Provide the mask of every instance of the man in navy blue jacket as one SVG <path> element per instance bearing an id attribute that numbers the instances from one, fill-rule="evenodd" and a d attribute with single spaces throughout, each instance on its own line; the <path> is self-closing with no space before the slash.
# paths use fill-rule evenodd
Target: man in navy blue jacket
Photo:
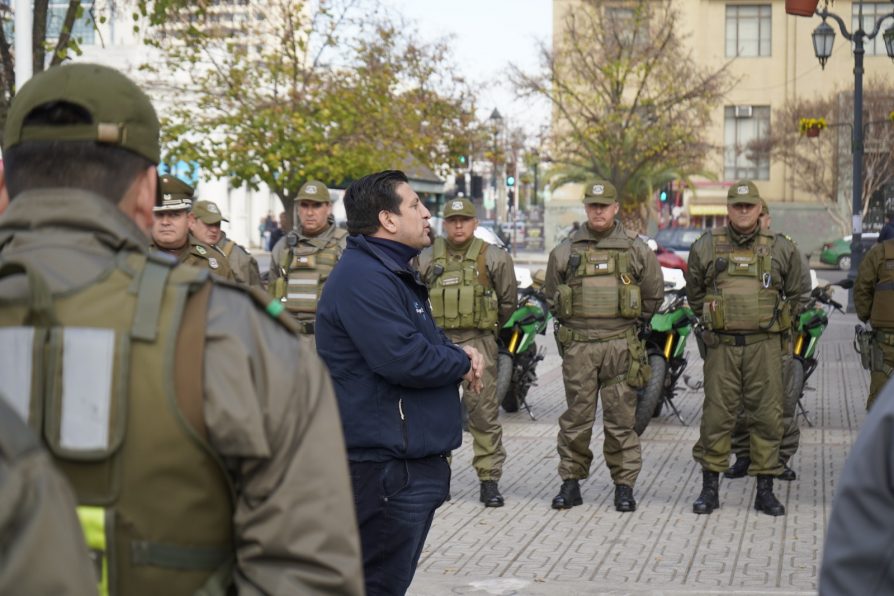
<path id="1" fill-rule="evenodd" d="M 426 287 L 408 262 L 431 242 L 428 234 L 430 214 L 410 186 L 403 172 L 392 170 L 366 176 L 350 185 L 344 198 L 349 236 L 345 251 L 326 282 L 318 307 L 316 323 L 317 350 L 331 372 L 338 401 L 348 454 L 363 556 L 367 595 L 402 594 L 408 589 L 436 508 L 444 502 L 449 492 L 450 470 L 446 457 L 461 444 L 461 417 L 458 384 L 463 378 L 480 388 L 481 356 L 473 347 L 461 348 L 449 342 L 432 320 Z"/>

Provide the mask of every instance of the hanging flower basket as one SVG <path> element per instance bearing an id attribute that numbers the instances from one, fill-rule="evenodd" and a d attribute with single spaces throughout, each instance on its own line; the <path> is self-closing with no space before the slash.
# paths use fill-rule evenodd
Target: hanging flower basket
<path id="1" fill-rule="evenodd" d="M 802 136 L 813 137 L 818 137 L 821 130 L 827 128 L 827 123 L 824 118 L 801 118 L 799 122 L 799 131 Z"/>
<path id="2" fill-rule="evenodd" d="M 791 15 L 808 17 L 813 16 L 816 10 L 819 0 L 785 0 L 785 9 L 786 13 Z"/>

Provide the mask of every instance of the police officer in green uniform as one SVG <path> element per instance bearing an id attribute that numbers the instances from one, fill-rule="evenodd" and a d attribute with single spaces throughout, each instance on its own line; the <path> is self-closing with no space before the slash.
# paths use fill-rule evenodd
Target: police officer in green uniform
<path id="1" fill-rule="evenodd" d="M 225 232 L 221 228 L 221 221 L 230 221 L 223 216 L 216 203 L 206 200 L 199 200 L 193 204 L 189 219 L 189 227 L 191 234 L 201 242 L 217 249 L 227 257 L 228 263 L 237 282 L 264 290 L 257 261 L 248 251 L 227 237 Z"/>
<path id="2" fill-rule="evenodd" d="M 305 183 L 299 191 L 297 198 L 297 211 L 301 229 L 289 231 L 272 249 L 268 289 L 274 297 L 282 301 L 287 311 L 295 317 L 303 334 L 313 335 L 317 305 L 325 281 L 344 250 L 348 232 L 336 226 L 332 217 L 332 204 L 328 188 L 321 182 L 312 180 Z"/>
<path id="3" fill-rule="evenodd" d="M 799 445 L 800 433 L 797 414 L 797 396 L 793 394 L 792 384 L 793 348 L 791 338 L 791 330 L 782 332 L 788 336 L 782 351 L 783 386 L 785 392 L 783 404 L 783 435 L 780 446 L 780 454 L 783 470 L 778 479 L 786 481 L 793 481 L 798 477 L 788 463 L 797 451 Z M 732 451 L 736 456 L 736 462 L 723 473 L 725 477 L 733 479 L 746 476 L 751 462 L 749 454 L 749 436 L 744 408 L 740 408 L 732 436 Z M 765 231 L 770 229 L 772 221 L 768 206 L 765 200 L 761 198 L 761 212 L 759 218 L 759 227 Z M 809 264 L 804 254 L 798 251 L 804 278 L 801 286 L 809 290 L 812 284 Z M 783 234 L 776 234 L 783 236 L 794 244 L 791 238 Z M 805 302 L 809 295 L 804 297 Z"/>
<path id="4" fill-rule="evenodd" d="M 205 268 L 224 279 L 232 281 L 237 281 L 225 256 L 220 250 L 200 241 L 190 234 L 190 220 L 189 213 L 192 207 L 193 188 L 178 178 L 167 174 L 160 177 L 162 200 L 154 209 L 155 220 L 152 230 L 152 247 L 174 256 L 182 263 L 201 268 Z"/>
<path id="5" fill-rule="evenodd" d="M 445 236 L 435 238 L 433 245 L 420 255 L 419 270 L 429 289 L 433 317 L 451 341 L 461 346 L 472 346 L 482 354 L 484 361 L 481 392 L 473 392 L 466 382 L 464 386 L 463 404 L 468 414 L 468 426 L 473 439 L 473 464 L 480 482 L 480 501 L 487 507 L 502 507 L 505 503 L 498 486 L 506 454 L 502 441 L 502 428 L 498 420 L 499 404 L 496 393 L 498 349 L 496 335 L 498 330 L 517 308 L 517 284 L 512 260 L 508 253 L 474 236 L 478 221 L 474 205 L 468 199 L 459 198 L 447 201 L 443 212 Z"/>
<path id="6" fill-rule="evenodd" d="M 593 456 L 589 446 L 595 419 L 597 393 L 602 399 L 605 438 L 603 452 L 615 486 L 615 506 L 618 511 L 630 512 L 636 509 L 633 490 L 641 465 L 640 441 L 634 429 L 637 389 L 647 382 L 649 371 L 644 345 L 638 337 L 638 324 L 647 321 L 660 305 L 663 298 L 663 277 L 656 256 L 638 236 L 615 220 L 619 207 L 616 189 L 610 182 L 600 181 L 589 186 L 583 196 L 588 221 L 550 252 L 544 286 L 544 294 L 557 321 L 556 338 L 563 360 L 563 377 L 568 408 L 559 419 L 558 447 L 561 488 L 551 505 L 558 510 L 583 504 L 578 481 L 588 477 Z"/>
<path id="7" fill-rule="evenodd" d="M 177 259 L 148 247 L 158 193 L 159 123 L 148 97 L 120 72 L 98 65 L 79 63 L 54 67 L 37 75 L 18 90 L 7 115 L 3 144 L 4 168 L 0 176 L 0 202 L 12 198 L 0 224 L 0 360 L 8 364 L 0 375 L 0 390 L 30 425 L 73 488 L 84 535 L 94 556 L 101 594 L 168 595 L 243 593 L 310 594 L 363 594 L 361 558 L 339 417 L 328 373 L 305 341 L 295 337 L 279 303 L 245 288 L 219 282 L 208 271 L 178 264 Z M 37 573 L 48 573 L 57 562 L 40 555 L 31 559 Z M 19 552 L 3 532 L 4 552 Z"/>
<path id="8" fill-rule="evenodd" d="M 732 432 L 737 414 L 743 405 L 748 423 L 750 463 L 747 474 L 759 477 L 755 508 L 769 515 L 784 515 L 785 509 L 773 493 L 773 478 L 783 471 L 779 450 L 782 433 L 783 399 L 782 354 L 788 343 L 787 334 L 809 288 L 804 288 L 801 258 L 794 244 L 784 236 L 760 229 L 759 222 L 761 200 L 757 187 L 750 181 L 735 182 L 729 190 L 727 208 L 729 224 L 704 234 L 692 245 L 686 277 L 689 303 L 706 328 L 700 338 L 706 349 L 704 368 L 705 394 L 699 439 L 693 449 L 693 456 L 703 469 L 702 491 L 692 508 L 696 514 L 708 514 L 719 507 L 718 487 L 719 473 L 728 468 Z"/>
<path id="9" fill-rule="evenodd" d="M 853 291 L 856 313 L 863 323 L 869 322 L 872 326 L 868 344 L 863 350 L 868 350 L 866 362 L 870 371 L 870 382 L 869 393 L 866 404 L 866 410 L 870 409 L 876 397 L 894 371 L 894 239 L 888 239 L 873 246 L 864 256 L 860 264 Z"/>

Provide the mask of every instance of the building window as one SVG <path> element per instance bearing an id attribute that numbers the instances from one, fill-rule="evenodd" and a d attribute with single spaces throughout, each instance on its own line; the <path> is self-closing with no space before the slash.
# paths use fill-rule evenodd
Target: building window
<path id="1" fill-rule="evenodd" d="M 95 26 L 92 13 L 93 2 L 81 2 L 81 14 L 76 18 L 72 27 L 71 38 L 77 40 L 80 45 L 91 45 L 95 43 Z M 55 2 L 51 1 L 48 6 L 47 29 L 46 38 L 52 40 L 58 39 L 70 2 Z"/>
<path id="2" fill-rule="evenodd" d="M 612 24 L 612 30 L 615 36 L 615 40 L 625 49 L 634 48 L 638 49 L 645 48 L 649 42 L 648 15 L 644 11 L 628 7 L 610 6 L 606 8 L 606 21 Z"/>
<path id="3" fill-rule="evenodd" d="M 746 179 L 769 180 L 769 154 L 763 143 L 768 138 L 770 123 L 770 106 L 726 106 L 724 116 L 724 178 L 728 180 Z"/>
<path id="4" fill-rule="evenodd" d="M 771 5 L 726 5 L 726 57 L 762 57 L 771 55 Z"/>
<path id="5" fill-rule="evenodd" d="M 892 6 L 890 2 L 886 3 L 866 3 L 862 4 L 862 29 L 867 33 L 871 33 L 878 18 L 891 12 Z M 882 23 L 879 30 L 880 33 L 872 40 L 868 40 L 864 39 L 864 49 L 866 55 L 887 55 L 882 34 L 887 28 L 894 26 L 894 19 L 888 18 Z M 855 31 L 860 28 L 859 10 L 860 6 L 858 3 L 852 3 L 852 17 L 851 30 Z"/>

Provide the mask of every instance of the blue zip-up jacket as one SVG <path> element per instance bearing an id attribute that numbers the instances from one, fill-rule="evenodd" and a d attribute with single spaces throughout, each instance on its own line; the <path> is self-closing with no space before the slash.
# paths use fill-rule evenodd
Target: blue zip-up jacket
<path id="1" fill-rule="evenodd" d="M 415 459 L 449 452 L 461 445 L 461 418 L 458 384 L 470 367 L 470 360 L 461 348 L 451 343 L 434 323 L 430 310 L 427 289 L 409 265 L 394 259 L 398 251 L 384 249 L 362 235 L 348 237 L 346 249 L 326 281 L 318 306 L 316 322 L 316 342 L 318 353 L 329 368 L 337 397 L 349 461 L 386 461 L 390 459 Z"/>

